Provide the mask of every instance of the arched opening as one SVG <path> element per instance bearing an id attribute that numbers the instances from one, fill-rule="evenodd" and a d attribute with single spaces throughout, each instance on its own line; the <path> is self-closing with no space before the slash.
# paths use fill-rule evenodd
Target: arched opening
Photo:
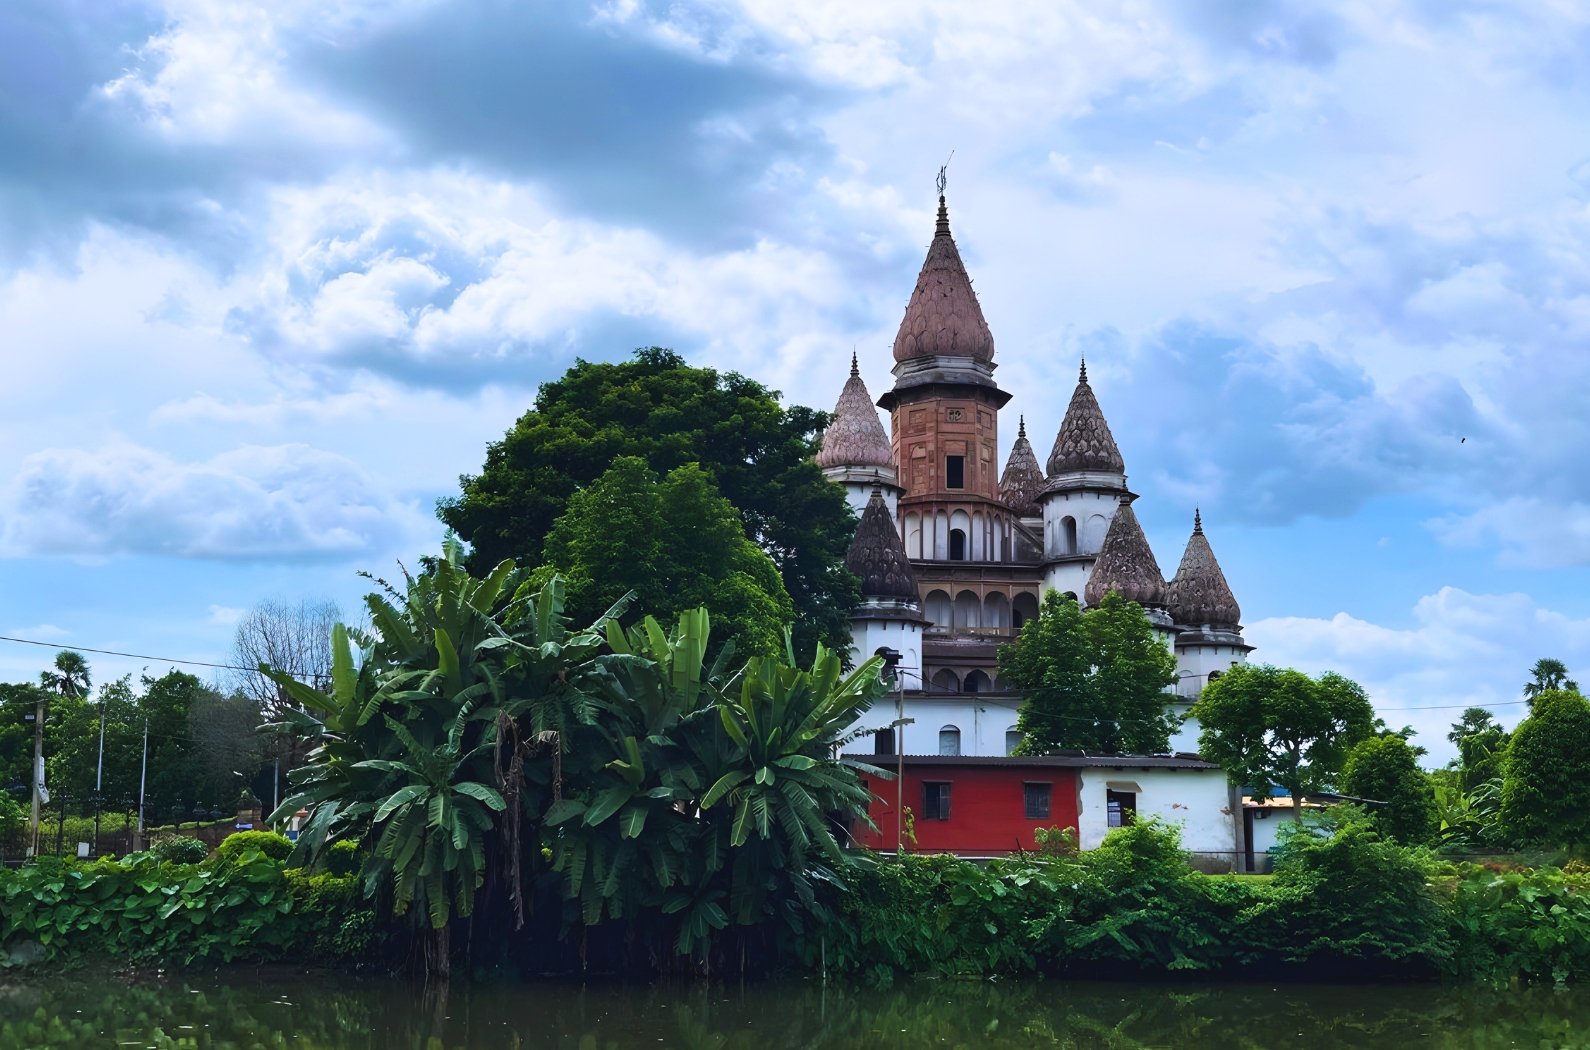
<path id="1" fill-rule="evenodd" d="M 971 693 L 988 692 L 991 684 L 987 675 L 979 670 L 972 670 L 967 674 L 962 687 L 964 692 Z"/>
<path id="2" fill-rule="evenodd" d="M 1066 555 L 1074 555 L 1078 553 L 1078 547 L 1077 524 L 1075 518 L 1067 516 L 1060 519 L 1062 552 Z"/>
<path id="3" fill-rule="evenodd" d="M 1009 600 L 1003 592 L 994 592 L 987 595 L 984 601 L 984 607 L 983 626 L 988 627 L 1000 628 L 1010 626 L 1010 619 Z"/>
<path id="4" fill-rule="evenodd" d="M 1077 552 L 1096 552 L 1101 549 L 1108 527 L 1108 521 L 1104 516 L 1095 514 L 1088 519 L 1082 539 L 1085 543 L 1085 547 Z"/>
<path id="5" fill-rule="evenodd" d="M 945 725 L 939 732 L 939 755 L 953 757 L 961 755 L 961 733 L 957 726 Z"/>
<path id="6" fill-rule="evenodd" d="M 1024 626 L 1026 622 L 1038 618 L 1038 602 L 1036 596 L 1027 591 L 1015 595 L 1012 600 L 1012 627 L 1018 629 Z"/>
<path id="7" fill-rule="evenodd" d="M 1005 749 L 1007 755 L 1013 755 L 1021 743 L 1024 735 L 1015 727 L 1013 726 L 1006 730 L 1005 737 Z"/>
<path id="8" fill-rule="evenodd" d="M 951 669 L 944 668 L 935 673 L 931 681 L 933 690 L 940 692 L 960 692 L 960 680 Z"/>
<path id="9" fill-rule="evenodd" d="M 1207 678 L 1207 682 L 1211 684 L 1222 676 L 1223 672 L 1216 670 L 1208 672 Z"/>
<path id="10" fill-rule="evenodd" d="M 922 559 L 922 519 L 920 513 L 910 512 L 905 515 L 905 545 L 908 558 Z"/>
<path id="11" fill-rule="evenodd" d="M 986 554 L 985 523 L 984 517 L 981 513 L 973 514 L 972 523 L 972 528 L 969 538 L 968 560 L 983 561 L 987 560 Z"/>
<path id="12" fill-rule="evenodd" d="M 956 595 L 955 606 L 955 619 L 958 626 L 966 628 L 977 628 L 982 626 L 981 611 L 981 602 L 977 594 L 969 590 L 965 590 Z"/>
<path id="13" fill-rule="evenodd" d="M 931 557 L 936 560 L 945 560 L 948 556 L 948 515 L 943 511 L 937 513 L 934 519 L 933 553 Z"/>
<path id="14" fill-rule="evenodd" d="M 935 626 L 949 628 L 953 626 L 953 612 L 951 600 L 947 592 L 940 590 L 934 590 L 929 593 L 926 599 L 925 608 L 926 616 Z"/>
<path id="15" fill-rule="evenodd" d="M 959 529 L 951 529 L 949 536 L 949 560 L 966 560 L 966 533 Z"/>

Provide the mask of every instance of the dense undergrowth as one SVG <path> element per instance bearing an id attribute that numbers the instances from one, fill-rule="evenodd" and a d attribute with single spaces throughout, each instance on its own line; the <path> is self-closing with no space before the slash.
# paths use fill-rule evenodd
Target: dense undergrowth
<path id="1" fill-rule="evenodd" d="M 804 964 L 883 985 L 908 975 L 962 976 L 1037 972 L 1124 976 L 1130 973 L 1256 973 L 1358 979 L 1398 977 L 1494 981 L 1515 977 L 1564 981 L 1590 978 L 1590 874 L 1553 868 L 1514 870 L 1444 862 L 1427 852 L 1389 843 L 1363 821 L 1347 820 L 1323 833 L 1297 835 L 1284 847 L 1273 878 L 1208 876 L 1188 868 L 1174 830 L 1148 823 L 1114 832 L 1098 850 L 1067 855 L 1017 857 L 978 865 L 946 856 L 889 857 L 838 897 L 838 918 L 819 939 L 801 940 L 797 950 Z"/>
<path id="2" fill-rule="evenodd" d="M 882 986 L 913 976 L 1208 974 L 1499 981 L 1515 977 L 1562 982 L 1590 978 L 1590 870 L 1453 864 L 1385 840 L 1367 823 L 1350 817 L 1293 837 L 1283 846 L 1273 878 L 1210 876 L 1189 869 L 1174 829 L 1148 822 L 1113 832 L 1100 848 L 975 863 L 948 856 L 883 856 L 828 891 L 833 920 L 817 932 L 763 931 L 752 969 L 757 972 L 825 971 L 832 977 Z M 200 864 L 177 863 L 152 854 L 88 863 L 52 860 L 0 873 L 0 949 L 36 941 L 47 958 L 111 957 L 177 966 L 275 959 L 394 969 L 407 954 L 407 934 L 363 896 L 351 849 L 339 850 L 327 872 L 292 868 L 274 843 L 237 840 Z M 551 906 L 520 935 L 480 933 L 478 954 L 501 972 L 534 954 L 541 973 L 555 948 L 565 969 L 585 968 L 588 931 L 634 941 L 634 922 L 581 931 L 577 948 Z M 537 887 L 547 906 L 562 895 L 550 884 Z"/>

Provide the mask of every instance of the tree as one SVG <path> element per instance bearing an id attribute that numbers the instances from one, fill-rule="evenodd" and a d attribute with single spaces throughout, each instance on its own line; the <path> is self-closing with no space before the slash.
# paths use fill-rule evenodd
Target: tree
<path id="1" fill-rule="evenodd" d="M 1458 747 L 1459 755 L 1457 764 L 1461 790 L 1466 793 L 1472 792 L 1481 785 L 1502 775 L 1502 762 L 1510 735 L 1494 718 L 1491 712 L 1480 708 L 1470 708 L 1465 710 L 1459 722 L 1453 724 L 1447 738 Z"/>
<path id="2" fill-rule="evenodd" d="M 1376 719 L 1368 697 L 1359 685 L 1330 671 L 1315 679 L 1295 670 L 1263 665 L 1238 665 L 1204 688 L 1190 714 L 1201 724 L 1200 754 L 1221 765 L 1259 800 L 1268 799 L 1279 785 L 1291 794 L 1294 819 L 1300 819 L 1302 796 L 1330 785 L 1343 766 L 1348 751 L 1374 731 Z"/>
<path id="3" fill-rule="evenodd" d="M 1404 736 L 1394 733 L 1384 733 L 1361 740 L 1349 752 L 1339 781 L 1342 794 L 1379 803 L 1366 807 L 1371 821 L 1382 834 L 1406 845 L 1430 844 L 1437 830 L 1434 792 L 1429 779 L 1418 766 L 1416 749 L 1410 746 Z"/>
<path id="4" fill-rule="evenodd" d="M 1140 606 L 1111 591 L 1098 608 L 1082 612 L 1075 599 L 1051 591 L 1046 595 L 1039 616 L 1025 624 L 1015 642 L 999 649 L 1000 674 L 1025 696 L 1016 724 L 1023 737 L 1017 754 L 1046 754 L 1059 747 L 1118 753 L 1164 753 L 1178 724 L 1167 711 L 1165 687 L 1176 681 L 1175 658 L 1157 636 Z"/>
<path id="5" fill-rule="evenodd" d="M 544 564 L 536 579 L 547 580 L 555 572 L 567 577 L 567 608 L 577 622 L 591 622 L 631 591 L 639 609 L 668 623 L 686 609 L 705 606 L 742 656 L 773 654 L 781 647 L 784 628 L 793 619 L 793 608 L 772 560 L 744 536 L 734 507 L 718 493 L 710 477 L 696 463 L 678 467 L 661 480 L 638 457 L 621 457 L 593 484 L 577 492 L 547 538 Z"/>
<path id="6" fill-rule="evenodd" d="M 1575 690 L 1544 689 L 1534 696 L 1532 713 L 1515 730 L 1506 755 L 1500 814 L 1500 826 L 1512 840 L 1529 845 L 1576 845 L 1590 840 L 1590 703 Z"/>
<path id="7" fill-rule="evenodd" d="M 661 477 L 688 463 L 698 463 L 738 512 L 743 533 L 773 560 L 795 609 L 794 636 L 798 652 L 809 653 L 816 640 L 841 653 L 849 646 L 848 614 L 859 602 L 859 582 L 843 565 L 856 521 L 839 488 L 826 480 L 812 459 L 827 415 L 802 406 L 781 407 L 778 393 L 740 375 L 689 367 L 676 352 L 653 347 L 637 351 L 633 360 L 612 364 L 580 361 L 560 379 L 542 386 L 534 405 L 500 441 L 489 446 L 481 473 L 461 477 L 462 494 L 438 503 L 438 516 L 473 547 L 469 565 L 480 573 L 508 557 L 533 567 L 542 561 L 544 541 L 577 492 L 600 479 L 620 456 L 639 456 Z"/>
<path id="8" fill-rule="evenodd" d="M 1549 691 L 1561 691 L 1578 692 L 1578 684 L 1567 677 L 1567 667 L 1563 662 L 1554 658 L 1540 658 L 1531 669 L 1532 680 L 1524 685 L 1524 695 L 1533 703 L 1543 693 Z"/>

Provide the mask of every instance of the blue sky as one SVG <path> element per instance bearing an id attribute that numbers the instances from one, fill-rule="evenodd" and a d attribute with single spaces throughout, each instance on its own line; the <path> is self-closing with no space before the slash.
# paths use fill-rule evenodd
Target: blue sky
<path id="1" fill-rule="evenodd" d="M 1404 709 L 1515 701 L 1531 661 L 1552 654 L 1590 676 L 1590 354 L 1589 8 L 1582 4 L 1009 2 L 616 3 L 407 0 L 282 2 L 14 0 L 0 16 L 0 632 L 48 641 L 203 660 L 224 658 L 238 613 L 263 598 L 334 598 L 356 615 L 363 567 L 383 572 L 436 546 L 433 504 L 573 357 L 616 358 L 652 342 L 768 382 L 797 402 L 831 407 L 855 346 L 873 391 L 887 386 L 888 348 L 932 228 L 932 176 L 949 155 L 951 219 L 996 339 L 1000 377 L 1044 454 L 1085 354 L 1163 568 L 1172 573 L 1197 504 L 1264 659 L 1362 680 L 1393 724 L 1413 723 L 1439 759 L 1453 711 Z M 51 653 L 0 643 L 0 677 L 33 676 Z M 102 679 L 145 663 L 103 658 Z"/>

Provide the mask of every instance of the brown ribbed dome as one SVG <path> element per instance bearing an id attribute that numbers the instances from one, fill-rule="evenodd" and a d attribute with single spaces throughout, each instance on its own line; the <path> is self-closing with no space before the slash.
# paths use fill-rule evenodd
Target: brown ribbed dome
<path id="1" fill-rule="evenodd" d="M 1042 512 L 1036 501 L 1043 488 L 1044 476 L 1031 445 L 1026 436 L 1023 417 L 1020 422 L 1018 436 L 1012 447 L 1005 470 L 999 482 L 1000 497 L 1015 514 L 1022 517 L 1039 516 Z"/>
<path id="2" fill-rule="evenodd" d="M 994 354 L 993 339 L 950 231 L 944 199 L 941 195 L 936 231 L 895 341 L 893 353 L 897 361 L 936 355 L 967 357 L 988 361 Z"/>
<path id="3" fill-rule="evenodd" d="M 862 516 L 855 536 L 846 557 L 846 567 L 862 579 L 862 597 L 902 598 L 914 600 L 918 598 L 917 580 L 880 489 L 875 488 Z"/>
<path id="4" fill-rule="evenodd" d="M 1129 504 L 1122 503 L 1110 523 L 1085 589 L 1085 601 L 1090 606 L 1097 606 L 1110 591 L 1116 591 L 1125 599 L 1147 606 L 1164 606 L 1167 601 L 1167 588 L 1153 553 Z"/>
<path id="5" fill-rule="evenodd" d="M 1124 462 L 1088 381 L 1084 362 L 1081 367 L 1079 380 L 1048 460 L 1047 471 L 1050 476 L 1081 471 L 1125 474 Z"/>
<path id="6" fill-rule="evenodd" d="M 1195 524 L 1175 578 L 1169 586 L 1170 596 L 1169 611 L 1175 623 L 1190 626 L 1208 625 L 1235 628 L 1240 624 L 1240 609 L 1201 527 L 1201 517 L 1195 509 Z"/>
<path id="7" fill-rule="evenodd" d="M 893 467 L 893 457 L 889 439 L 879 420 L 876 409 L 861 377 L 853 353 L 852 369 L 835 408 L 835 418 L 825 431 L 816 461 L 820 467 L 850 466 Z"/>

